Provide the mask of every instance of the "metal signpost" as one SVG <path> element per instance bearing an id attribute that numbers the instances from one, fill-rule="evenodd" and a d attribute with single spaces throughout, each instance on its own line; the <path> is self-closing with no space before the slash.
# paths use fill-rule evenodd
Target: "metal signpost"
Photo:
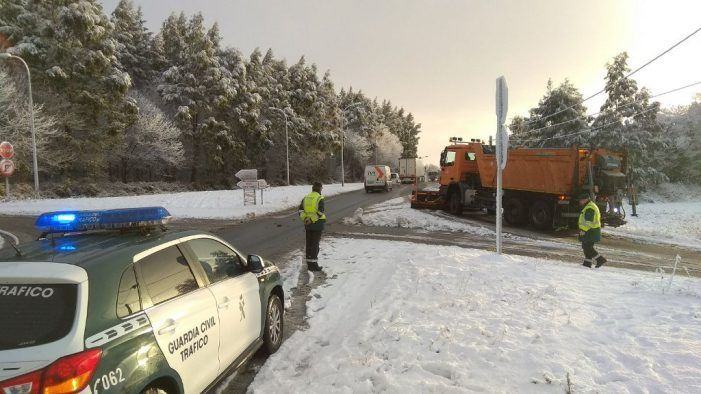
<path id="1" fill-rule="evenodd" d="M 242 180 L 237 183 L 237 186 L 243 189 L 244 201 L 244 205 L 248 205 L 250 204 L 257 205 L 257 197 L 256 190 L 260 190 L 261 196 L 261 204 L 263 204 L 263 190 L 270 187 L 264 179 L 257 179 L 257 169 L 243 169 L 234 174 L 238 178 Z"/>
<path id="2" fill-rule="evenodd" d="M 0 157 L 2 157 L 2 160 L 0 160 L 0 173 L 5 179 L 5 185 L 6 189 L 5 196 L 5 200 L 9 199 L 10 195 L 10 190 L 9 177 L 13 174 L 15 170 L 15 166 L 12 160 L 10 160 L 14 155 L 14 148 L 9 142 L 5 141 L 0 144 Z"/>
<path id="3" fill-rule="evenodd" d="M 499 255 L 502 251 L 502 199 L 503 195 L 502 184 L 502 172 L 506 166 L 508 153 L 508 136 L 504 125 L 508 108 L 508 90 L 505 78 L 502 76 L 496 79 L 496 106 L 497 124 L 496 147 L 497 183 L 496 208 L 496 250 Z"/>

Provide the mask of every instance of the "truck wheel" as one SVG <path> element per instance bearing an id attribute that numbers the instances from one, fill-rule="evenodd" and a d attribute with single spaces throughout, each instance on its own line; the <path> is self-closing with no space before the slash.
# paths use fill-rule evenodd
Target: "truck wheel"
<path id="1" fill-rule="evenodd" d="M 508 224 L 516 226 L 521 225 L 525 223 L 527 219 L 527 211 L 524 203 L 521 199 L 514 197 L 509 197 L 504 203 L 504 218 Z"/>
<path id="2" fill-rule="evenodd" d="M 456 215 L 461 215 L 462 213 L 463 205 L 462 207 L 462 202 L 460 198 L 460 194 L 457 192 L 455 192 L 451 194 L 449 202 L 449 209 L 451 214 Z"/>
<path id="3" fill-rule="evenodd" d="M 529 215 L 530 217 L 530 221 L 533 227 L 539 230 L 548 230 L 552 229 L 553 225 L 553 215 L 552 210 L 550 206 L 546 201 L 542 200 L 538 200 L 531 206 Z"/>

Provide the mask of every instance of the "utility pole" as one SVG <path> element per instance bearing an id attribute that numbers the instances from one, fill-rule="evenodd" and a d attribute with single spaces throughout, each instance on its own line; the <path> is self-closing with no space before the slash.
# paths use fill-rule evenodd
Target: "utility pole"
<path id="1" fill-rule="evenodd" d="M 508 153 L 508 135 L 506 132 L 504 124 L 508 108 L 508 90 L 505 78 L 502 76 L 496 79 L 496 106 L 497 124 L 496 147 L 497 192 L 496 197 L 496 250 L 497 254 L 501 254 L 502 250 L 502 199 L 503 195 L 502 184 L 502 172 L 506 165 Z"/>
<path id="2" fill-rule="evenodd" d="M 23 64 L 27 74 L 29 106 L 30 112 L 30 126 L 32 141 L 33 161 L 33 165 L 35 196 L 38 197 L 39 189 L 38 166 L 36 142 L 34 122 L 33 100 L 30 69 L 25 61 L 21 57 L 4 52 L 6 53 L 0 53 L 0 59 L 17 59 Z"/>

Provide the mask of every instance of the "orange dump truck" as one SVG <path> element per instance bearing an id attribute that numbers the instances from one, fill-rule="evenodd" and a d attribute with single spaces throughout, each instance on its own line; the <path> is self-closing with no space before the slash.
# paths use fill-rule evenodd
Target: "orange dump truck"
<path id="1" fill-rule="evenodd" d="M 590 150 L 573 147 L 569 148 L 518 148 L 509 150 L 507 164 L 503 172 L 503 200 L 504 218 L 510 225 L 523 226 L 529 224 L 538 229 L 576 228 L 577 219 L 581 209 L 575 196 L 582 191 L 590 191 L 600 208 L 603 222 L 611 227 L 625 224 L 625 213 L 622 206 L 622 200 L 627 189 L 626 164 L 626 155 L 601 149 Z M 466 143 L 455 142 L 444 149 L 441 156 L 440 191 L 414 191 L 412 198 L 412 208 L 442 208 L 459 215 L 464 210 L 485 210 L 494 214 L 496 205 L 496 170 L 495 147 L 474 140 Z"/>

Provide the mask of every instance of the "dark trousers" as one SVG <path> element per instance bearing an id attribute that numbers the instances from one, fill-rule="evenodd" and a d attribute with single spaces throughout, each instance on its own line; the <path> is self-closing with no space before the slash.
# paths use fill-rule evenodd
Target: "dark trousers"
<path id="1" fill-rule="evenodd" d="M 596 251 L 594 247 L 595 243 L 591 242 L 582 242 L 582 247 L 585 257 L 584 261 L 584 265 L 590 266 L 594 263 L 600 266 L 605 259 Z"/>
<path id="2" fill-rule="evenodd" d="M 322 234 L 322 231 L 318 231 L 314 230 L 306 229 L 306 258 L 307 264 L 317 265 L 318 263 L 319 246 Z"/>

